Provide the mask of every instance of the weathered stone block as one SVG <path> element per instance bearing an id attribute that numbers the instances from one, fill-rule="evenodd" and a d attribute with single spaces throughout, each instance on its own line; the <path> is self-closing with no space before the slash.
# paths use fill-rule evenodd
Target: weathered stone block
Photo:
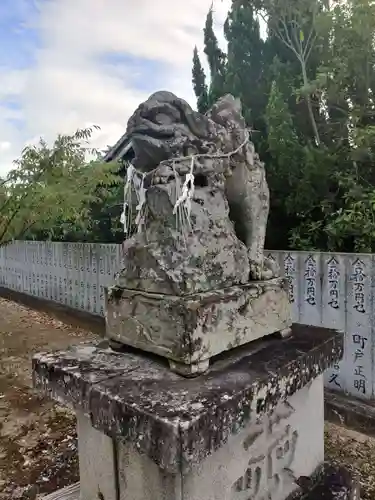
<path id="1" fill-rule="evenodd" d="M 321 328 L 293 325 L 294 334 L 287 340 L 262 339 L 238 350 L 213 364 L 206 373 L 193 379 L 188 379 L 170 371 L 162 362 L 138 353 L 116 352 L 104 345 L 99 346 L 87 345 L 73 347 L 63 352 L 36 355 L 33 360 L 33 385 L 55 399 L 75 409 L 79 415 L 79 438 L 81 469 L 81 500 L 91 500 L 95 494 L 106 492 L 108 499 L 157 500 L 284 500 L 302 490 L 304 484 L 323 464 L 323 371 L 341 359 L 343 351 L 343 338 L 341 333 Z M 103 455 L 92 461 L 94 449 Z"/>
<path id="2" fill-rule="evenodd" d="M 292 325 L 286 281 L 282 277 L 264 282 L 252 282 L 247 285 L 187 296 L 176 296 L 155 294 L 115 287 L 110 288 L 106 295 L 106 335 L 117 342 L 157 354 L 169 359 L 174 370 L 186 374 L 198 373 L 208 368 L 210 358 L 221 353 L 268 335 L 287 329 Z"/>
<path id="3" fill-rule="evenodd" d="M 108 468 L 113 462 L 113 456 L 109 455 L 107 462 L 101 465 L 104 472 L 98 471 L 96 477 L 92 478 L 92 470 L 81 469 L 81 477 L 91 479 L 81 483 L 81 500 L 91 500 L 97 491 L 109 491 L 108 500 L 116 499 L 111 493 L 112 485 L 118 480 L 120 499 L 145 500 L 240 500 L 244 498 L 282 500 L 286 499 L 289 494 L 299 489 L 295 481 L 300 477 L 310 476 L 324 461 L 323 416 L 323 382 L 320 376 L 288 399 L 278 403 L 273 411 L 259 418 L 254 417 L 238 434 L 231 435 L 218 449 L 188 469 L 174 473 L 159 468 L 152 459 L 142 453 L 133 445 L 120 441 L 112 442 L 116 455 L 117 470 L 114 466 L 111 478 L 107 473 Z M 93 428 L 88 418 L 79 416 L 79 446 L 85 456 L 95 450 L 102 450 L 100 455 L 111 445 L 111 440 Z M 103 438 L 108 441 L 107 446 L 103 447 Z"/>
<path id="4" fill-rule="evenodd" d="M 138 353 L 116 352 L 109 348 L 91 345 L 79 345 L 66 351 L 36 355 L 33 360 L 33 374 L 34 386 L 52 398 L 90 416 L 91 425 L 108 435 L 131 442 L 141 451 L 149 455 L 161 468 L 176 472 L 181 468 L 188 469 L 221 447 L 231 434 L 236 434 L 257 418 L 272 411 L 280 401 L 290 397 L 343 357 L 343 337 L 341 333 L 321 328 L 293 324 L 293 336 L 286 340 L 262 339 L 235 351 L 232 355 L 214 363 L 208 372 L 193 379 L 188 379 L 172 372 L 164 363 Z"/>

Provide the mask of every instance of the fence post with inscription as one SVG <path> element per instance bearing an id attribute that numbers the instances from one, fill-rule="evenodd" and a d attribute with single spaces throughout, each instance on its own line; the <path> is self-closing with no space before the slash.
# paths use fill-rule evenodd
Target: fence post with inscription
<path id="1" fill-rule="evenodd" d="M 351 377 L 347 384 L 346 389 L 348 392 L 358 397 L 369 398 L 373 396 L 372 380 L 373 364 L 373 359 L 371 319 L 373 312 L 373 299 L 371 286 L 373 273 L 373 258 L 369 255 L 352 255 L 347 258 L 347 295 L 348 299 L 347 308 L 347 320 L 346 329 L 347 333 L 345 347 L 345 361 L 351 373 Z"/>
<path id="2" fill-rule="evenodd" d="M 301 252 L 299 255 L 300 265 L 300 270 L 299 274 L 301 295 L 300 306 L 299 322 L 303 324 L 318 326 L 322 325 L 321 311 L 322 313 L 322 289 L 321 291 L 322 283 L 321 256 L 318 254 Z"/>
<path id="3" fill-rule="evenodd" d="M 344 256 L 326 253 L 321 253 L 322 273 L 322 325 L 342 331 L 346 331 L 346 260 Z M 325 383 L 327 387 L 339 391 L 344 391 L 347 384 L 347 380 L 345 376 L 345 366 L 341 360 L 325 373 Z"/>

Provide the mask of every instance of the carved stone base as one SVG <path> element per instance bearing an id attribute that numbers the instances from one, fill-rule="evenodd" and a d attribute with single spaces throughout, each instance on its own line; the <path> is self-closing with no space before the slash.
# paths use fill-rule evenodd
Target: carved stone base
<path id="1" fill-rule="evenodd" d="M 78 413 L 78 445 L 80 461 L 81 493 L 81 500 L 93 500 L 100 491 L 105 499 L 115 500 L 116 484 L 118 477 L 120 498 L 135 500 L 241 500 L 245 499 L 260 500 L 286 500 L 290 494 L 299 490 L 294 478 L 309 476 L 323 462 L 324 456 L 323 427 L 323 380 L 320 376 L 310 385 L 299 391 L 286 401 L 279 403 L 273 412 L 249 423 L 244 429 L 228 438 L 227 442 L 199 463 L 194 464 L 180 475 L 161 470 L 152 459 L 141 453 L 133 446 L 117 440 L 114 447 L 113 440 L 92 427 L 88 418 Z M 100 460 L 96 451 L 100 449 Z M 115 448 L 117 457 L 112 454 Z"/>
<path id="2" fill-rule="evenodd" d="M 230 287 L 226 289 L 187 296 L 178 296 L 155 294 L 115 287 L 108 289 L 106 295 L 106 335 L 115 342 L 157 354 L 169 359 L 172 366 L 180 373 L 191 375 L 200 374 L 211 358 L 223 352 L 277 332 L 284 332 L 283 336 L 290 333 L 291 317 L 286 283 L 284 279 L 279 278 L 263 282 L 253 282 L 243 286 Z"/>
<path id="3" fill-rule="evenodd" d="M 87 344 L 75 346 L 66 351 L 38 354 L 33 359 L 33 387 L 76 410 L 78 420 L 81 500 L 105 499 L 160 500 L 284 500 L 302 490 L 313 473 L 324 463 L 323 372 L 343 357 L 343 335 L 332 330 L 293 324 L 293 336 L 285 340 L 271 338 L 259 340 L 215 361 L 203 375 L 190 380 L 172 372 L 160 358 L 148 356 L 138 352 L 118 352 L 106 347 Z"/>
<path id="4" fill-rule="evenodd" d="M 239 500 L 247 499 L 258 500 L 360 500 L 358 483 L 346 469 L 323 463 L 324 448 L 323 439 L 323 381 L 321 376 L 287 400 L 278 404 L 273 412 L 250 424 L 239 433 L 230 437 L 224 445 L 203 461 L 181 475 L 162 471 L 152 460 L 132 446 L 121 441 L 115 442 L 92 427 L 88 418 L 78 413 L 78 432 L 81 479 L 81 500 L 91 500 L 100 491 L 105 499 L 115 499 L 117 484 L 121 498 L 136 500 Z M 97 459 L 97 449 L 101 449 L 101 460 Z"/>

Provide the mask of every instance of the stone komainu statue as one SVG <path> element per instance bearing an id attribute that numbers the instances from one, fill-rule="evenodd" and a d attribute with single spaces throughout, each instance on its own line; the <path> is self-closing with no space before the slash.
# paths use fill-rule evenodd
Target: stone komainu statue
<path id="1" fill-rule="evenodd" d="M 139 106 L 129 121 L 125 139 L 130 139 L 134 157 L 127 171 L 128 183 L 132 178 L 139 203 L 137 221 L 141 221 L 140 230 L 124 241 L 124 268 L 118 273 L 115 285 L 108 289 L 106 296 L 106 335 L 117 345 L 128 345 L 166 357 L 172 370 L 184 376 L 194 376 L 207 370 L 213 357 L 224 352 L 277 332 L 282 336 L 289 336 L 292 322 L 286 279 L 275 277 L 277 271 L 263 255 L 269 204 L 269 195 L 264 168 L 249 140 L 239 101 L 228 95 L 220 99 L 205 116 L 194 112 L 186 102 L 167 92 L 157 92 Z"/>
<path id="2" fill-rule="evenodd" d="M 269 194 L 264 167 L 248 138 L 248 133 L 241 109 L 241 103 L 231 95 L 223 96 L 205 116 L 194 111 L 187 103 L 170 92 L 159 91 L 139 106 L 128 122 L 127 135 L 131 140 L 135 157 L 132 162 L 137 170 L 146 174 L 147 189 L 146 196 L 147 213 L 144 231 L 129 238 L 125 244 L 127 268 L 121 272 L 124 285 L 150 291 L 178 295 L 245 283 L 250 280 L 266 280 L 277 276 L 276 263 L 264 257 L 264 246 L 269 207 Z M 195 184 L 188 224 L 191 230 L 185 235 L 176 225 L 176 216 L 173 211 L 179 191 L 186 175 L 190 171 L 191 159 L 177 160 L 196 154 L 193 171 Z"/>

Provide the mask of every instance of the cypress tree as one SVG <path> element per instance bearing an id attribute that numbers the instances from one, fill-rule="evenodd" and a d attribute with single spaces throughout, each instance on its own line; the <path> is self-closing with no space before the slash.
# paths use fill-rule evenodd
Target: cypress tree
<path id="1" fill-rule="evenodd" d="M 210 106 L 225 93 L 226 62 L 226 55 L 220 48 L 213 27 L 213 8 L 212 5 L 207 15 L 204 31 L 204 44 L 205 46 L 204 51 L 207 57 L 210 70 L 211 81 L 208 96 L 208 104 Z"/>
<path id="2" fill-rule="evenodd" d="M 251 3 L 247 0 L 233 0 L 231 10 L 228 15 L 224 28 L 225 36 L 228 43 L 226 86 L 227 91 L 240 98 L 243 105 L 244 115 L 248 125 L 258 130 L 264 131 L 264 113 L 267 102 L 268 89 L 265 82 L 264 75 L 263 47 L 264 43 L 260 36 L 260 28 Z"/>
<path id="3" fill-rule="evenodd" d="M 206 76 L 200 60 L 197 47 L 194 48 L 193 58 L 192 79 L 194 92 L 197 98 L 197 108 L 199 112 L 204 113 L 208 110 L 208 91 L 206 81 Z"/>

